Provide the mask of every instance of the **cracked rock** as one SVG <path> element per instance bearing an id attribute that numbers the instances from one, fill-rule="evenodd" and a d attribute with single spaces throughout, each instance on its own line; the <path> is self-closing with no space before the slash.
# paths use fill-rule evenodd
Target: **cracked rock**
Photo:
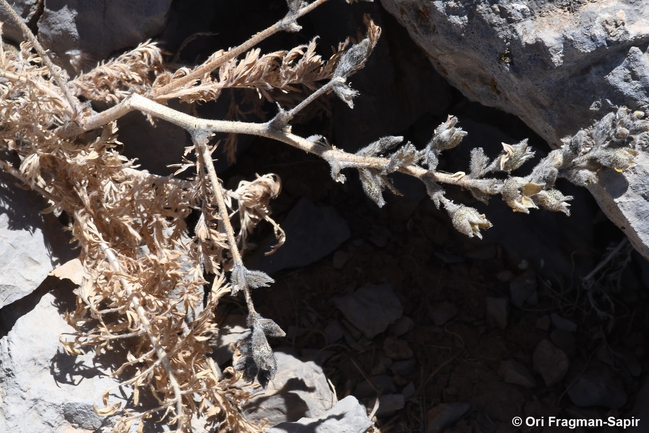
<path id="1" fill-rule="evenodd" d="M 287 237 L 286 243 L 272 255 L 268 256 L 264 255 L 277 242 L 274 236 L 265 241 L 249 261 L 249 267 L 271 274 L 283 269 L 303 267 L 313 263 L 333 252 L 345 241 L 350 238 L 350 230 L 345 220 L 332 207 L 316 205 L 308 198 L 302 197 L 289 213 L 282 225 Z"/>
<path id="2" fill-rule="evenodd" d="M 60 305 L 64 296 L 59 290 L 44 295 L 32 311 L 18 319 L 8 335 L 0 339 L 0 382 L 2 386 L 0 390 L 0 432 L 25 432 L 28 425 L 29 431 L 66 432 L 80 432 L 76 427 L 94 431 L 102 427 L 103 420 L 94 410 L 94 404 L 101 404 L 101 395 L 108 389 L 118 384 L 98 369 L 91 353 L 74 357 L 64 353 L 59 341 L 60 335 L 74 331 L 64 320 L 56 305 Z M 110 405 L 120 401 L 115 395 L 111 394 Z M 27 399 L 25 390 L 29 390 Z"/>
<path id="3" fill-rule="evenodd" d="M 399 300 L 394 292 L 391 284 L 383 284 L 381 285 L 361 287 L 353 293 L 349 295 L 333 297 L 333 301 L 338 309 L 342 312 L 346 319 L 357 328 L 368 338 L 372 338 L 387 329 L 389 325 L 393 323 L 402 316 L 403 308 Z"/>
<path id="4" fill-rule="evenodd" d="M 563 380 L 569 368 L 569 359 L 565 352 L 553 345 L 550 341 L 543 339 L 536 347 L 533 354 L 533 362 L 534 370 L 542 376 L 546 385 L 551 386 Z"/>
<path id="5" fill-rule="evenodd" d="M 295 422 L 284 422 L 268 430 L 267 433 L 365 433 L 370 427 L 372 423 L 367 416 L 365 407 L 360 404 L 354 396 L 348 396 L 334 405 L 331 409 L 314 418 L 305 417 Z"/>
<path id="6" fill-rule="evenodd" d="M 289 353 L 290 349 L 284 352 L 279 349 L 275 351 L 278 369 L 275 376 L 265 391 L 256 394 L 242 409 L 248 419 L 258 421 L 266 418 L 271 426 L 287 422 L 292 423 L 304 418 L 317 418 L 323 416 L 334 405 L 336 397 L 333 393 L 321 368 L 312 361 L 304 362 Z"/>

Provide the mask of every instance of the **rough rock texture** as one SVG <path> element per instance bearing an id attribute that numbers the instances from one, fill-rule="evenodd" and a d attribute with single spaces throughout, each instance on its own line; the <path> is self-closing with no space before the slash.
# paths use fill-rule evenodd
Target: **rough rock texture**
<path id="1" fill-rule="evenodd" d="M 44 11 L 38 22 L 39 38 L 46 48 L 51 49 L 69 72 L 77 73 L 91 68 L 115 51 L 135 46 L 161 32 L 165 25 L 171 0 L 51 0 L 45 2 Z"/>
<path id="2" fill-rule="evenodd" d="M 310 199 L 303 197 L 291 210 L 282 225 L 287 237 L 286 243 L 276 252 L 269 256 L 264 255 L 277 242 L 274 236 L 264 241 L 256 253 L 248 260 L 249 268 L 258 269 L 271 274 L 283 269 L 306 266 L 335 251 L 338 246 L 350 237 L 350 231 L 346 222 L 337 212 L 334 208 L 314 204 Z"/>
<path id="3" fill-rule="evenodd" d="M 350 295 L 340 296 L 334 297 L 333 300 L 337 308 L 342 312 L 346 319 L 359 329 L 367 338 L 372 338 L 384 331 L 401 316 L 403 312 L 403 308 L 398 298 L 395 293 L 391 284 L 384 284 L 373 286 L 367 286 L 360 288 Z"/>
<path id="4" fill-rule="evenodd" d="M 622 385 L 621 380 L 615 378 L 608 367 L 593 361 L 593 366 L 574 380 L 568 390 L 568 394 L 573 403 L 580 407 L 604 407 L 608 409 L 618 409 L 624 406 L 627 400 L 627 395 Z"/>
<path id="5" fill-rule="evenodd" d="M 427 413 L 427 426 L 426 433 L 437 433 L 442 431 L 449 427 L 459 420 L 470 408 L 470 404 L 457 402 L 459 403 L 441 403 L 430 409 Z"/>
<path id="6" fill-rule="evenodd" d="M 65 293 L 56 290 L 45 295 L 31 312 L 17 320 L 9 334 L 0 340 L 0 432 L 39 432 L 68 433 L 98 430 L 106 422 L 93 410 L 93 404 L 101 404 L 101 393 L 117 384 L 98 369 L 91 356 L 70 357 L 63 352 L 59 342 L 60 335 L 73 330 L 62 318 L 58 307 L 65 303 Z"/>
<path id="7" fill-rule="evenodd" d="M 4 174 L 0 179 L 0 308 L 5 306 L 27 295 L 35 290 L 55 266 L 63 263 L 75 255 L 69 244 L 69 237 L 64 234 L 62 225 L 51 215 L 43 215 L 39 213 L 45 206 L 44 201 L 36 193 L 17 188 Z"/>
<path id="8" fill-rule="evenodd" d="M 367 431 L 373 423 L 367 418 L 366 409 L 352 396 L 348 396 L 334 405 L 331 409 L 316 418 L 303 418 L 296 422 L 288 422 L 280 424 L 268 430 L 268 433 L 363 433 Z"/>
<path id="9" fill-rule="evenodd" d="M 278 349 L 274 353 L 277 360 L 278 372 L 265 391 L 257 394 L 242 408 L 249 420 L 257 420 L 268 419 L 270 427 L 285 422 L 295 422 L 304 417 L 315 418 L 321 417 L 334 405 L 336 398 L 321 367 L 311 361 L 303 362 L 292 354 L 290 348 L 285 351 Z"/>
<path id="10" fill-rule="evenodd" d="M 542 376 L 546 385 L 551 386 L 563 380 L 569 368 L 569 360 L 566 354 L 547 340 L 543 339 L 536 347 L 533 354 L 533 362 L 534 370 Z"/>
<path id="11" fill-rule="evenodd" d="M 635 109 L 644 109 L 649 99 L 649 57 L 646 52 L 649 34 L 646 18 L 649 14 L 649 3 L 629 0 L 573 1 L 551 1 L 513 0 L 494 3 L 486 0 L 470 1 L 382 0 L 383 6 L 407 28 L 411 36 L 431 57 L 436 69 L 469 98 L 517 115 L 552 145 L 558 146 L 564 136 L 573 134 L 610 111 L 607 101 Z M 597 185 L 593 185 L 590 190 L 608 216 L 625 231 L 636 248 L 645 258 L 649 258 L 649 226 L 644 222 L 649 212 L 643 181 L 647 176 L 645 155 L 639 155 L 637 167 L 621 176 L 609 176 L 607 172 Z"/>
<path id="12" fill-rule="evenodd" d="M 530 388 L 536 387 L 536 382 L 527 368 L 519 362 L 513 359 L 510 359 L 502 362 L 499 369 L 498 374 L 503 377 L 505 382 Z"/>
<path id="13" fill-rule="evenodd" d="M 33 17 L 37 17 L 36 15 L 38 11 L 38 0 L 17 0 L 9 2 L 15 12 L 29 23 L 30 23 Z M 7 12 L 0 6 L 0 19 L 3 23 L 2 30 L 2 36 L 16 42 L 22 41 L 24 38 L 21 30 L 15 25 L 11 21 Z"/>

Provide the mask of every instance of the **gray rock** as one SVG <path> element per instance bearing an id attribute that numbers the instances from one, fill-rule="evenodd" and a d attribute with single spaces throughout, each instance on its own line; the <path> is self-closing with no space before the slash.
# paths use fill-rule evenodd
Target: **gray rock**
<path id="1" fill-rule="evenodd" d="M 135 46 L 142 42 L 159 34 L 165 26 L 171 0 L 140 0 L 136 1 L 122 0 L 48 0 L 38 22 L 39 38 L 44 46 L 52 51 L 55 57 L 74 75 L 82 71 L 90 69 L 116 51 Z"/>
<path id="2" fill-rule="evenodd" d="M 559 329 L 554 329 L 550 335 L 550 339 L 554 345 L 563 350 L 570 359 L 574 358 L 576 355 L 576 341 L 575 334 Z"/>
<path id="3" fill-rule="evenodd" d="M 442 326 L 457 315 L 458 311 L 457 307 L 453 304 L 449 302 L 446 301 L 442 302 L 436 303 L 430 306 L 428 313 L 429 316 L 437 326 Z"/>
<path id="4" fill-rule="evenodd" d="M 501 363 L 498 374 L 503 377 L 505 382 L 530 388 L 536 387 L 536 382 L 527 367 L 512 358 Z"/>
<path id="5" fill-rule="evenodd" d="M 498 327 L 504 330 L 507 326 L 509 310 L 507 298 L 500 298 L 486 297 L 486 316 L 487 324 L 491 326 Z"/>
<path id="6" fill-rule="evenodd" d="M 63 294 L 56 290 L 44 295 L 32 311 L 18 319 L 8 335 L 0 339 L 0 402 L 0 432 L 25 432 L 27 425 L 29 431 L 59 432 L 64 431 L 98 430 L 104 420 L 95 413 L 93 404 L 101 405 L 101 397 L 104 392 L 118 383 L 96 367 L 92 353 L 75 357 L 66 355 L 60 345 L 59 338 L 64 333 L 73 332 L 72 328 L 66 323 L 55 305 L 61 302 Z M 108 403 L 124 402 L 116 393 L 112 393 Z"/>
<path id="7" fill-rule="evenodd" d="M 441 403 L 431 409 L 427 412 L 427 424 L 426 433 L 436 433 L 440 432 L 456 423 L 470 408 L 470 404 L 466 403 Z"/>
<path id="8" fill-rule="evenodd" d="M 219 325 L 219 331 L 211 343 L 215 347 L 214 352 L 215 361 L 220 365 L 225 363 L 232 359 L 233 354 L 230 348 L 230 344 L 233 344 L 245 337 L 248 331 L 246 315 L 228 315 Z"/>
<path id="9" fill-rule="evenodd" d="M 649 8 L 648 2 L 616 0 L 604 2 L 570 2 L 572 9 L 568 14 L 564 9 L 564 3 L 529 0 L 493 3 L 483 1 L 430 2 L 426 0 L 382 0 L 382 4 L 408 31 L 411 37 L 426 51 L 437 70 L 470 99 L 515 114 L 553 146 L 560 146 L 562 138 L 590 125 L 593 120 L 604 116 L 590 109 L 611 101 L 615 105 L 641 110 L 649 99 L 649 78 L 647 54 L 640 47 L 646 47 L 649 40 L 649 28 L 646 24 Z M 649 157 L 642 151 L 636 160 L 637 167 L 620 175 L 612 170 L 602 170 L 599 182 L 590 186 L 589 190 L 610 219 L 625 232 L 635 247 L 645 258 L 649 258 L 649 224 L 645 223 L 649 210 L 646 181 Z"/>
<path id="10" fill-rule="evenodd" d="M 69 236 L 63 232 L 63 227 L 52 214 L 43 215 L 39 212 L 46 207 L 46 203 L 34 192 L 17 187 L 15 183 L 3 174 L 0 178 L 0 308 L 5 306 L 33 292 L 55 267 L 78 255 L 73 252 L 69 243 Z"/>
<path id="11" fill-rule="evenodd" d="M 348 321 L 357 328 L 368 338 L 372 338 L 387 329 L 390 324 L 395 322 L 403 314 L 403 308 L 399 300 L 394 292 L 391 284 L 383 284 L 374 286 L 365 286 L 360 288 L 350 295 L 340 296 L 333 297 L 333 300 L 336 306 L 343 314 Z"/>
<path id="12" fill-rule="evenodd" d="M 543 339 L 539 343 L 535 349 L 533 355 L 533 364 L 534 370 L 540 374 L 547 386 L 551 386 L 563 380 L 569 368 L 569 360 L 565 352 L 553 345 L 550 341 Z"/>
<path id="13" fill-rule="evenodd" d="M 515 277 L 514 273 L 510 270 L 507 269 L 500 271 L 496 274 L 496 277 L 499 281 L 507 283 L 511 282 Z"/>
<path id="14" fill-rule="evenodd" d="M 415 395 L 416 389 L 416 388 L 413 382 L 409 382 L 403 389 L 402 391 L 402 395 L 403 395 L 405 399 L 408 399 Z"/>
<path id="15" fill-rule="evenodd" d="M 358 398 L 362 399 L 365 398 L 374 397 L 381 394 L 388 394 L 396 392 L 396 386 L 393 379 L 387 375 L 384 374 L 380 375 L 369 377 L 369 382 L 366 380 L 359 383 L 354 390 L 354 395 Z"/>
<path id="16" fill-rule="evenodd" d="M 177 167 L 167 167 L 171 164 L 175 164 L 181 161 L 186 146 L 191 146 L 191 140 L 185 130 L 168 122 L 158 120 L 155 125 L 151 125 L 144 115 L 138 112 L 131 112 L 118 120 L 119 134 L 120 140 L 124 145 L 123 154 L 129 158 L 136 159 L 141 168 L 155 174 L 166 176 L 176 171 Z M 189 105 L 170 100 L 169 107 L 184 112 L 189 111 Z M 219 162 L 226 159 L 219 157 Z M 155 143 L 154 147 L 151 143 Z"/>
<path id="17" fill-rule="evenodd" d="M 343 338 L 345 332 L 345 328 L 343 326 L 337 319 L 333 321 L 329 322 L 323 331 L 327 339 L 328 344 L 332 344 Z"/>
<path id="18" fill-rule="evenodd" d="M 285 422 L 269 429 L 266 433 L 364 433 L 371 427 L 372 423 L 367 416 L 365 408 L 352 396 L 348 396 L 335 404 L 332 408 L 316 418 L 303 418 L 295 422 Z"/>
<path id="19" fill-rule="evenodd" d="M 286 243 L 276 252 L 268 257 L 264 255 L 276 241 L 274 236 L 265 241 L 248 262 L 250 268 L 259 270 L 272 274 L 283 269 L 302 267 L 313 263 L 331 253 L 350 237 L 350 230 L 345 220 L 331 207 L 315 205 L 310 199 L 303 196 L 291 210 L 282 225 L 287 237 Z"/>
<path id="20" fill-rule="evenodd" d="M 568 394 L 574 404 L 580 407 L 587 407 L 600 406 L 609 409 L 619 409 L 627 402 L 627 396 L 621 384 L 613 378 L 608 368 L 600 364 L 600 368 L 594 367 L 577 378 L 571 385 L 568 390 Z"/>
<path id="21" fill-rule="evenodd" d="M 389 326 L 389 330 L 390 334 L 398 337 L 403 335 L 413 330 L 415 326 L 415 322 L 409 317 L 405 316 L 401 316 L 400 318 L 395 321 L 395 323 Z"/>
<path id="22" fill-rule="evenodd" d="M 416 359 L 412 358 L 407 360 L 396 361 L 391 365 L 390 369 L 394 375 L 403 376 L 408 376 L 413 373 L 414 373 L 416 369 L 417 363 Z"/>
<path id="23" fill-rule="evenodd" d="M 552 323 L 556 328 L 567 332 L 572 333 L 576 332 L 577 328 L 577 324 L 553 312 L 550 316 Z"/>
<path id="24" fill-rule="evenodd" d="M 531 305 L 535 305 L 537 300 L 537 282 L 534 273 L 529 271 L 517 277 L 512 281 L 510 283 L 510 294 L 512 302 L 515 306 L 521 308 L 526 302 Z"/>
<path id="25" fill-rule="evenodd" d="M 8 13 L 0 6 L 0 19 L 3 23 L 2 34 L 3 39 L 7 38 L 17 43 L 22 41 L 25 39 L 21 30 L 13 22 L 10 18 Z M 38 0 L 17 0 L 9 2 L 9 3 L 16 13 L 25 20 L 31 21 L 32 17 L 35 17 L 37 10 Z"/>
<path id="26" fill-rule="evenodd" d="M 271 426 L 287 422 L 295 422 L 305 417 L 317 418 L 323 415 L 334 405 L 336 398 L 329 385 L 321 367 L 312 362 L 303 362 L 289 353 L 290 349 L 284 352 L 280 348 L 274 352 L 278 367 L 277 374 L 264 392 L 258 393 L 242 408 L 248 419 L 258 421 L 266 418 Z"/>
<path id="27" fill-rule="evenodd" d="M 379 417 L 392 415 L 399 410 L 403 409 L 405 405 L 405 397 L 401 394 L 387 394 L 379 396 L 379 406 L 375 415 Z"/>
<path id="28" fill-rule="evenodd" d="M 384 340 L 383 349 L 386 355 L 390 358 L 394 360 L 400 360 L 409 359 L 413 357 L 413 352 L 408 343 L 404 340 L 399 339 L 393 336 L 389 336 Z"/>

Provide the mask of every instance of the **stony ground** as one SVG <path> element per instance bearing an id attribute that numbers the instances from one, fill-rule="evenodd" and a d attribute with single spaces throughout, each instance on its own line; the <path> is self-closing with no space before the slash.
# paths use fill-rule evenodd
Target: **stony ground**
<path id="1" fill-rule="evenodd" d="M 242 138 L 237 165 L 223 172 L 223 179 L 231 186 L 256 174 L 277 173 L 283 181 L 283 192 L 273 204 L 273 214 L 288 233 L 288 243 L 274 256 L 263 258 L 269 227 L 256 234 L 257 249 L 247 257 L 252 268 L 266 269 L 277 281 L 271 289 L 258 289 L 253 296 L 261 314 L 276 321 L 288 334 L 285 339 L 272 341 L 282 368 L 271 388 L 287 389 L 294 370 L 286 351 L 303 360 L 315 360 L 327 376 L 316 379 L 321 389 L 330 383 L 340 400 L 351 394 L 365 404 L 381 432 L 441 432 L 576 431 L 547 427 L 548 416 L 568 418 L 637 417 L 649 424 L 649 385 L 644 380 L 649 364 L 647 350 L 649 265 L 625 244 L 622 234 L 608 222 L 586 191 L 559 185 L 575 197 L 570 218 L 536 210 L 532 215 L 515 215 L 499 201 L 477 207 L 495 223 L 482 241 L 454 233 L 447 216 L 426 199 L 422 187 L 399 177 L 394 180 L 405 196 L 387 197 L 388 205 L 382 209 L 363 196 L 361 185 L 353 174 L 345 185 L 332 182 L 327 164 L 276 143 Z M 433 72 L 430 62 L 410 42 L 396 23 L 377 6 L 365 6 L 384 29 L 384 38 L 364 71 L 353 77 L 352 84 L 362 92 L 354 112 L 335 104 L 307 124 L 294 127 L 299 134 L 325 133 L 336 145 L 352 151 L 385 134 L 403 134 L 421 148 L 433 130 L 450 112 L 470 134 L 460 148 L 446 156 L 443 169 L 451 172 L 467 168 L 466 154 L 475 145 L 485 146 L 488 155 L 497 155 L 501 141 L 513 143 L 527 137 L 540 153 L 548 150 L 544 142 L 512 116 L 469 103 Z M 52 354 L 37 361 L 43 364 L 39 374 L 49 374 L 57 344 L 58 327 L 36 328 L 43 322 L 32 314 L 64 298 L 69 300 L 70 285 L 53 289 L 49 278 L 35 293 L 0 310 L 0 336 L 28 335 L 33 348 L 37 338 L 45 336 Z M 184 14 L 181 2 L 177 4 L 176 17 L 188 33 L 212 30 L 218 33 L 198 47 L 185 48 L 188 62 L 216 48 L 235 45 L 276 18 L 281 1 L 269 2 L 271 14 L 260 13 L 231 20 L 233 3 L 222 4 L 210 26 Z M 182 153 L 182 135 L 166 129 L 155 138 L 156 146 L 141 146 L 142 138 L 123 124 L 125 152 L 160 173 Z M 305 23 L 305 31 L 321 35 L 325 48 L 359 29 L 361 12 L 343 24 L 336 7 L 327 5 Z M 331 402 L 306 386 L 281 402 L 284 408 L 328 407 Z M 225 301 L 219 313 L 231 330 L 246 312 L 240 299 Z M 12 230 L 19 219 L 13 214 L 12 189 L 6 186 L 1 200 Z M 512 427 L 512 417 L 546 419 L 546 427 Z M 264 49 L 284 48 L 308 41 L 308 36 L 288 36 Z M 187 35 L 165 35 L 168 49 L 173 52 Z M 103 423 L 94 418 L 84 424 L 66 412 L 64 417 L 89 430 Z M 200 107 L 206 117 L 223 116 L 223 107 Z M 475 205 L 467 194 L 456 190 L 453 199 Z M 252 414 L 265 405 L 258 402 L 246 410 Z M 83 386 L 89 386 L 90 374 L 84 371 Z M 23 350 L 36 360 L 37 350 Z M 48 310 L 53 321 L 60 313 Z M 598 431 L 623 431 L 606 427 Z M 145 154 L 152 147 L 157 155 Z M 175 154 L 163 146 L 174 146 Z"/>
<path id="2" fill-rule="evenodd" d="M 544 250 L 533 241 L 526 244 L 524 257 L 508 252 L 507 246 L 518 239 L 530 239 L 529 234 L 513 229 L 509 239 L 472 240 L 454 232 L 446 215 L 425 198 L 419 201 L 393 197 L 383 210 L 363 197 L 359 183 L 352 178 L 345 186 L 331 182 L 326 164 L 268 143 L 254 146 L 240 157 L 235 173 L 275 171 L 284 179 L 284 192 L 273 206 L 281 220 L 300 199 L 312 201 L 311 213 L 288 219 L 287 233 L 301 233 L 301 224 L 313 231 L 312 239 L 319 240 L 318 230 L 339 233 L 344 229 L 308 223 L 331 208 L 343 218 L 336 223 L 349 226 L 349 237 L 315 263 L 305 266 L 300 261 L 306 253 L 286 244 L 288 252 L 274 268 L 277 282 L 270 291 L 256 291 L 256 301 L 262 313 L 278 322 L 289 334 L 277 347 L 291 347 L 305 359 L 315 359 L 322 365 L 339 398 L 352 394 L 376 412 L 380 431 L 418 431 L 497 432 L 514 431 L 513 416 L 579 418 L 638 415 L 643 403 L 636 398 L 647 363 L 645 336 L 647 321 L 643 274 L 648 268 L 611 225 L 604 221 L 590 226 L 596 236 L 581 240 L 582 252 L 572 245 L 573 271 L 581 253 L 592 260 L 582 260 L 591 271 L 605 256 L 613 259 L 592 278 L 600 283 L 587 286 L 585 271 L 571 276 L 551 268 L 536 269 L 532 264 Z M 568 235 L 553 233 L 559 258 L 570 261 L 570 255 L 562 255 Z M 574 207 L 592 206 L 585 195 Z M 225 314 L 237 314 L 238 304 L 227 306 Z M 543 431 L 542 427 L 524 428 L 520 431 Z M 613 247 L 619 247 L 619 254 L 608 254 Z M 493 206 L 480 208 L 489 214 Z M 507 224 L 506 218 L 493 224 Z"/>

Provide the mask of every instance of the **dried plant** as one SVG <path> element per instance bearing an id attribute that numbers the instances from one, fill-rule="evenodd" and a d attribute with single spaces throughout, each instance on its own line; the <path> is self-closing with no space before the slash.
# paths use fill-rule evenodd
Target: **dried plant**
<path id="1" fill-rule="evenodd" d="M 321 95 L 333 92 L 351 107 L 357 92 L 348 85 L 348 77 L 364 66 L 380 35 L 380 29 L 366 17 L 367 36 L 357 43 L 343 42 L 327 62 L 315 53 L 315 42 L 284 51 L 262 55 L 254 46 L 277 31 L 299 31 L 298 19 L 327 0 L 288 1 L 289 12 L 282 20 L 233 49 L 218 51 L 197 67 L 168 70 L 155 43 L 148 42 L 71 80 L 51 60 L 5 0 L 0 3 L 22 27 L 27 40 L 16 51 L 0 47 L 0 137 L 2 147 L 20 157 L 19 167 L 0 160 L 0 168 L 40 193 L 52 204 L 48 211 L 68 214 L 86 276 L 77 292 L 77 308 L 67 319 L 79 331 L 70 339 L 62 339 L 66 350 L 75 355 L 88 348 L 100 353 L 122 348 L 127 357 L 111 374 L 132 392 L 126 406 L 115 401 L 111 389 L 105 392 L 100 414 L 120 414 L 113 431 L 125 432 L 145 418 L 158 417 L 180 431 L 192 431 L 191 422 L 199 419 L 214 430 L 257 431 L 262 428 L 246 421 L 239 408 L 248 396 L 237 383 L 240 378 L 266 385 L 278 368 L 267 338 L 285 336 L 279 325 L 257 313 L 250 290 L 274 283 L 264 272 L 247 269 L 241 259 L 248 235 L 262 219 L 274 226 L 278 247 L 284 242 L 284 233 L 270 216 L 269 201 L 280 193 L 280 179 L 269 173 L 229 191 L 223 187 L 214 169 L 210 139 L 215 133 L 250 134 L 274 139 L 321 157 L 330 164 L 332 178 L 344 183 L 343 169 L 357 169 L 366 194 L 382 207 L 384 189 L 397 193 L 389 174 L 399 172 L 421 179 L 435 204 L 447 210 L 455 228 L 466 235 L 479 237 L 492 224 L 477 210 L 447 199 L 442 184 L 461 186 L 482 201 L 499 194 L 514 211 L 525 212 L 540 206 L 569 215 L 569 198 L 553 187 L 560 176 L 582 185 L 596 181 L 599 168 L 606 166 L 625 171 L 632 163 L 639 134 L 648 128 L 640 113 L 621 108 L 590 129 L 581 132 L 538 163 L 528 176 L 510 175 L 534 155 L 525 142 L 503 145 L 503 152 L 491 161 L 481 148 L 473 149 L 469 173 L 444 173 L 436 169 L 442 152 L 458 146 L 465 134 L 452 116 L 437 128 L 430 142 L 421 150 L 397 137 L 384 137 L 353 154 L 338 149 L 321 136 L 301 137 L 291 132 L 291 120 Z M 196 162 L 179 161 L 179 171 L 194 169 L 196 174 L 189 179 L 161 176 L 138 170 L 134 162 L 120 155 L 116 120 L 133 110 L 184 128 L 191 135 Z M 173 98 L 189 104 L 216 100 L 224 89 L 254 89 L 260 97 L 274 102 L 274 91 L 292 92 L 303 87 L 313 92 L 291 110 L 280 108 L 272 120 L 262 123 L 199 119 L 163 105 Z M 210 357 L 209 340 L 219 332 L 214 310 L 223 296 L 242 292 L 247 305 L 249 334 L 237 344 L 233 366 L 222 372 Z M 192 210 L 201 213 L 192 235 L 184 222 Z M 144 391 L 159 401 L 159 406 L 144 409 L 140 396 Z M 209 274 L 215 277 L 205 300 L 203 291 Z M 100 102 L 107 109 L 96 112 L 91 102 Z"/>

